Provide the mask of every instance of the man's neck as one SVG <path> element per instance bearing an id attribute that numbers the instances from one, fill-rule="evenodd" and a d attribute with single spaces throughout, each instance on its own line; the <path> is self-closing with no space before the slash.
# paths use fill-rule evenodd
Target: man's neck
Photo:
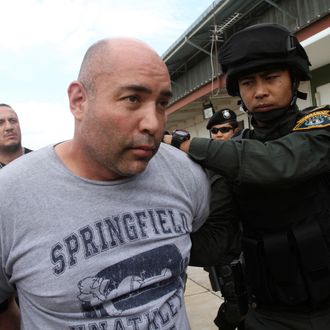
<path id="1" fill-rule="evenodd" d="M 17 151 L 9 153 L 10 152 L 6 152 L 0 151 L 0 163 L 7 165 L 9 163 L 19 157 L 23 155 L 24 153 L 24 148 L 22 147 L 20 147 Z"/>

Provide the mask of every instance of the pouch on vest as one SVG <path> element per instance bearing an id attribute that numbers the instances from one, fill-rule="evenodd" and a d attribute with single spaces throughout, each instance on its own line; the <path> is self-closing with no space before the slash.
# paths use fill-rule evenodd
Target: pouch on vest
<path id="1" fill-rule="evenodd" d="M 277 233 L 264 235 L 263 239 L 264 243 L 265 262 L 271 275 L 269 279 L 273 299 L 278 303 L 292 306 L 306 302 L 308 299 L 308 294 L 297 260 L 296 254 L 289 238 L 288 233 L 284 232 Z"/>
<path id="2" fill-rule="evenodd" d="M 315 220 L 314 222 L 295 227 L 293 232 L 300 255 L 301 260 L 305 275 L 306 283 L 308 288 L 312 303 L 317 304 L 329 299 L 330 295 L 330 254 L 319 225 Z"/>
<path id="3" fill-rule="evenodd" d="M 262 240 L 257 241 L 253 239 L 244 237 L 242 244 L 250 283 L 252 288 L 252 292 L 256 299 L 257 304 L 261 305 L 278 306 L 294 306 L 308 301 L 308 293 L 294 254 L 288 241 L 287 233 L 279 233 L 277 234 L 265 235 Z"/>

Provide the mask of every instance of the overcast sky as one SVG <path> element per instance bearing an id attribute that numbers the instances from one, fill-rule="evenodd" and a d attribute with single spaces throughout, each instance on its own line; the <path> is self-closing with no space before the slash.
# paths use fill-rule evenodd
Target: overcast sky
<path id="1" fill-rule="evenodd" d="M 69 109 L 66 91 L 70 82 L 76 79 L 83 56 L 88 47 L 97 40 L 107 37 L 122 36 L 134 37 L 145 41 L 161 55 L 185 32 L 188 28 L 213 2 L 212 0 L 9 0 L 0 0 L 1 17 L 0 22 L 0 103 L 10 104 L 18 113 L 21 125 L 24 146 L 35 149 L 70 138 L 73 134 L 73 119 Z"/>

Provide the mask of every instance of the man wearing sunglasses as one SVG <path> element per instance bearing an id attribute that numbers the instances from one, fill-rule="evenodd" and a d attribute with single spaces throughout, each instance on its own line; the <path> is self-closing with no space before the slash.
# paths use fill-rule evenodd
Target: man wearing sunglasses
<path id="1" fill-rule="evenodd" d="M 235 112 L 229 109 L 225 108 L 220 110 L 213 115 L 209 120 L 206 128 L 210 131 L 210 135 L 212 139 L 217 140 L 221 140 L 226 141 L 233 137 L 239 130 L 238 125 L 237 118 Z"/>
<path id="2" fill-rule="evenodd" d="M 204 268 L 209 274 L 211 284 L 213 291 L 220 291 L 224 299 L 224 303 L 221 304 L 215 322 L 218 327 L 225 330 L 231 330 L 236 328 L 243 329 L 242 316 L 245 312 L 239 305 L 239 301 L 237 293 L 237 289 L 240 284 L 237 277 L 232 274 L 234 262 L 239 267 L 239 259 L 241 250 L 240 241 L 240 233 L 237 213 L 235 212 L 234 201 L 228 198 L 227 194 L 223 193 L 223 188 L 226 192 L 228 188 L 228 182 L 224 177 L 210 170 L 207 170 L 210 179 L 212 190 L 211 204 L 210 207 L 211 212 L 209 222 L 213 220 L 222 223 L 228 237 L 231 244 L 226 251 L 225 255 L 219 261 L 218 265 Z M 239 129 L 237 119 L 235 112 L 228 108 L 224 108 L 214 113 L 209 120 L 206 127 L 210 132 L 210 137 L 214 140 L 227 141 L 239 134 Z M 192 238 L 193 244 L 199 243 L 195 238 L 202 234 L 198 231 Z M 231 220 L 231 226 L 225 225 L 226 220 Z M 191 260 L 194 261 L 194 255 Z"/>

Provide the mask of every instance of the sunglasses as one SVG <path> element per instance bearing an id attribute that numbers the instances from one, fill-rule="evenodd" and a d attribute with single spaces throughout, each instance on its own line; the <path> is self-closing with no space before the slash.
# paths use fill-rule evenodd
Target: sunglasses
<path id="1" fill-rule="evenodd" d="M 221 132 L 222 134 L 227 133 L 232 130 L 234 129 L 231 127 L 222 127 L 218 128 L 214 127 L 210 129 L 211 133 L 214 134 L 218 134 L 216 133 Z"/>

